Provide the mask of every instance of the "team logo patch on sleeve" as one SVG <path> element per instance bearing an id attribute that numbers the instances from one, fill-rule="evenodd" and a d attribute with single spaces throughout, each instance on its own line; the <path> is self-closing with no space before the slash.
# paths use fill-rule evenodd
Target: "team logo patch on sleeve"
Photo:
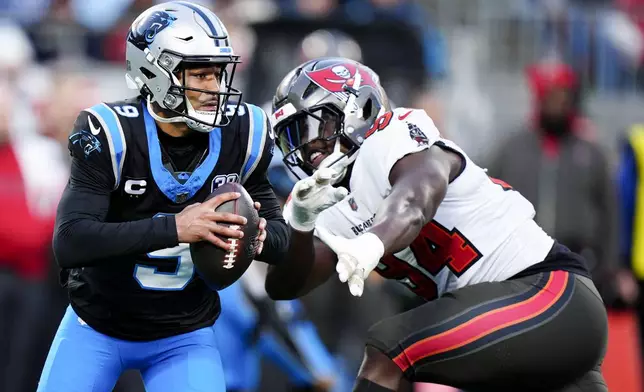
<path id="1" fill-rule="evenodd" d="M 88 131 L 82 130 L 73 134 L 69 138 L 70 142 L 74 145 L 78 144 L 81 148 L 86 158 L 93 152 L 96 151 L 101 152 L 101 144 L 99 140 L 92 134 Z"/>
<path id="2" fill-rule="evenodd" d="M 412 123 L 407 123 L 408 128 L 409 130 L 409 134 L 411 139 L 417 142 L 418 146 L 424 145 L 428 145 L 429 141 L 427 137 L 422 131 L 419 127 Z"/>

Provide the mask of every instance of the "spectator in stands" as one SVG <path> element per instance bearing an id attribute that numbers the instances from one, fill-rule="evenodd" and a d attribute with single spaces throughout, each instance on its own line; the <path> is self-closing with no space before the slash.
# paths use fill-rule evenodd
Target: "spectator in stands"
<path id="1" fill-rule="evenodd" d="M 346 2 L 345 13 L 348 19 L 357 23 L 371 23 L 385 19 L 402 21 L 415 29 L 419 35 L 423 45 L 423 57 L 428 80 L 434 80 L 444 77 L 446 73 L 446 46 L 444 38 L 441 33 L 433 24 L 430 16 L 419 3 L 408 0 L 350 0 Z"/>
<path id="2" fill-rule="evenodd" d="M 277 3 L 281 11 L 282 15 L 289 17 L 298 17 L 310 19 L 321 19 L 330 17 L 337 14 L 339 11 L 338 6 L 339 0 L 318 0 L 314 1 L 306 0 L 278 0 Z"/>
<path id="3" fill-rule="evenodd" d="M 55 209 L 51 208 L 64 187 L 66 175 L 58 171 L 53 156 L 58 151 L 56 143 L 47 140 L 38 134 L 35 122 L 28 122 L 30 115 L 30 103 L 26 97 L 18 92 L 15 82 L 21 71 L 29 66 L 30 56 L 16 58 L 4 53 L 0 58 L 0 76 L 11 72 L 14 77 L 0 81 L 0 146 L 0 243 L 0 353 L 0 390 L 6 392 L 35 391 L 39 374 L 28 373 L 44 361 L 46 351 L 39 355 L 39 338 L 43 336 L 41 325 L 48 312 L 47 278 L 50 271 L 50 246 L 53 230 Z M 4 26 L 3 31 L 3 44 L 10 48 L 23 48 L 9 53 L 16 55 L 31 52 L 20 29 Z M 28 117 L 14 118 L 24 114 Z"/>
<path id="4" fill-rule="evenodd" d="M 640 292 L 644 289 L 644 185 L 642 181 L 642 174 L 644 170 L 644 124 L 635 124 L 630 129 L 621 144 L 619 172 L 618 178 L 619 190 L 619 200 L 621 224 L 620 237 L 620 260 L 625 268 L 631 269 L 637 281 Z M 644 353 L 644 301 L 641 297 L 635 306 L 639 323 L 641 353 Z"/>
<path id="5" fill-rule="evenodd" d="M 580 104 L 580 86 L 577 76 L 568 65 L 550 62 L 535 65 L 529 68 L 528 77 L 535 101 L 534 115 L 530 123 L 499 146 L 498 151 L 489 168 L 489 173 L 509 183 L 533 203 L 537 211 L 536 220 L 548 232 L 574 251 L 583 254 L 588 262 L 597 285 L 602 288 L 605 299 L 614 297 L 612 288 L 616 282 L 617 297 L 631 304 L 638 294 L 634 282 L 618 278 L 625 276 L 617 264 L 617 203 L 607 157 L 602 148 L 592 140 L 589 123 L 582 115 Z"/>
<path id="6" fill-rule="evenodd" d="M 48 13 L 51 0 L 31 0 L 26 2 L 21 0 L 5 0 L 0 2 L 0 16 L 4 16 L 22 24 L 27 24 L 36 23 L 42 19 Z"/>
<path id="7" fill-rule="evenodd" d="M 441 34 L 432 24 L 428 14 L 423 7 L 414 1 L 406 0 L 318 0 L 314 1 L 306 0 L 277 0 L 282 15 L 290 17 L 314 19 L 330 19 L 343 20 L 360 25 L 365 24 L 371 24 L 381 20 L 396 20 L 410 26 L 416 30 L 423 44 L 424 65 L 427 72 L 428 79 L 436 79 L 444 76 L 446 71 L 445 50 L 445 41 Z M 426 81 L 419 81 L 420 85 Z"/>
<path id="8" fill-rule="evenodd" d="M 67 72 L 56 74 L 51 84 L 49 97 L 56 97 L 56 99 L 48 99 L 43 108 L 41 133 L 45 136 L 49 137 L 59 143 L 64 153 L 65 158 L 70 158 L 67 149 L 69 133 L 80 111 L 87 107 L 87 102 L 92 102 L 101 101 L 98 96 L 97 87 L 91 79 Z"/>

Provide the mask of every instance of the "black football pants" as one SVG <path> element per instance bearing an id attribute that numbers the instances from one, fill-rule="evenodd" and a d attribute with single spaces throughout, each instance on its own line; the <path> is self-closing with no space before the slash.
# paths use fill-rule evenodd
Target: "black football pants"
<path id="1" fill-rule="evenodd" d="M 382 321 L 370 329 L 367 344 L 381 350 L 397 364 L 409 381 L 434 383 L 452 386 L 471 392 L 481 391 L 500 392 L 504 391 L 521 392 L 526 391 L 597 392 L 608 391 L 599 368 L 604 355 L 607 341 L 607 315 L 602 301 L 590 279 L 564 271 L 541 273 L 508 281 L 477 284 L 454 291 L 414 309 Z"/>

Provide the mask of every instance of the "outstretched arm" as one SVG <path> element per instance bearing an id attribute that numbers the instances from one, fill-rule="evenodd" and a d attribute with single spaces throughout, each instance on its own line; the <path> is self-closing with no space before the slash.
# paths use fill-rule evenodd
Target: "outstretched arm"
<path id="1" fill-rule="evenodd" d="M 376 214 L 372 228 L 368 231 L 382 242 L 385 254 L 394 253 L 407 247 L 416 238 L 422 227 L 432 219 L 446 192 L 448 183 L 459 174 L 464 164 L 461 155 L 437 146 L 433 146 L 428 149 L 404 156 L 392 168 L 389 178 L 392 188 L 391 194 L 385 199 Z M 313 231 L 302 232 L 291 228 L 292 237 L 287 260 L 281 266 L 270 268 L 266 283 L 266 290 L 273 299 L 289 299 L 304 295 L 327 280 L 334 274 L 337 257 L 334 251 L 326 244 L 313 236 Z"/>
<path id="2" fill-rule="evenodd" d="M 305 293 L 330 277 L 335 269 L 343 282 L 351 275 L 360 259 L 369 259 L 364 268 L 365 273 L 374 269 L 382 255 L 406 248 L 413 241 L 424 225 L 432 219 L 446 192 L 448 183 L 458 176 L 464 166 L 464 159 L 460 154 L 444 145 L 432 120 L 421 110 L 400 109 L 383 115 L 384 121 L 377 120 L 374 124 L 381 124 L 362 145 L 359 159 L 369 163 L 361 172 L 352 174 L 364 176 L 379 190 L 388 194 L 376 214 L 372 228 L 366 233 L 351 240 L 334 236 L 322 227 L 318 227 L 316 235 L 323 241 L 314 239 L 312 231 L 318 213 L 334 204 L 333 202 L 307 217 L 305 207 L 300 211 L 308 225 L 293 225 L 301 219 L 291 220 L 292 239 L 287 262 L 282 265 L 282 269 L 270 269 L 265 288 L 274 299 L 294 298 Z M 343 268 L 343 263 L 338 263 L 338 256 L 347 252 L 354 254 L 349 263 L 352 267 Z M 321 206 L 318 200 L 314 200 L 310 205 Z M 293 208 L 297 196 L 287 207 Z M 316 171 L 315 176 L 325 169 Z M 326 196 L 329 201 L 334 197 Z"/>
<path id="3" fill-rule="evenodd" d="M 374 218 L 374 224 L 369 231 L 353 239 L 348 239 L 332 235 L 324 230 L 319 230 L 320 238 L 334 251 L 338 258 L 336 269 L 340 281 L 347 282 L 351 293 L 355 296 L 362 296 L 365 279 L 378 265 L 383 256 L 397 252 L 409 246 L 419 234 L 424 225 L 430 222 L 446 194 L 449 182 L 457 176 L 463 167 L 464 160 L 460 154 L 439 143 L 430 148 L 405 155 L 392 165 L 388 179 L 391 184 L 389 193 L 380 206 Z"/>
<path id="4" fill-rule="evenodd" d="M 462 157 L 456 153 L 435 145 L 428 149 L 405 156 L 394 165 L 389 175 L 389 181 L 392 186 L 392 192 L 382 203 L 375 216 L 374 223 L 369 232 L 377 236 L 383 244 L 385 254 L 395 253 L 409 246 L 418 235 L 423 226 L 432 220 L 439 205 L 445 196 L 449 182 L 455 178 L 461 170 L 463 164 Z"/>
<path id="5" fill-rule="evenodd" d="M 283 263 L 269 268 L 265 286 L 267 292 L 272 299 L 277 300 L 293 299 L 303 295 L 327 280 L 333 273 L 336 260 L 335 253 L 321 241 L 314 237 L 315 222 L 319 213 L 343 199 L 347 195 L 347 190 L 343 188 L 335 188 L 330 185 L 331 179 L 335 171 L 329 168 L 316 171 L 313 176 L 297 182 L 292 192 L 292 199 L 288 202 L 284 213 L 288 220 L 291 239 L 286 257 Z"/>

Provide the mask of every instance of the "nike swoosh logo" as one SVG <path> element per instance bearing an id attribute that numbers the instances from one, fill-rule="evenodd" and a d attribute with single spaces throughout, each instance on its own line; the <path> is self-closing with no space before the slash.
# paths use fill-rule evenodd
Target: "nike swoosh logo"
<path id="1" fill-rule="evenodd" d="M 414 111 L 412 110 L 411 110 L 406 113 L 398 116 L 399 121 L 400 120 L 403 120 Z"/>
<path id="2" fill-rule="evenodd" d="M 101 130 L 100 126 L 98 127 L 96 127 L 92 121 L 91 116 L 88 116 L 88 120 L 90 127 L 91 133 L 96 136 L 97 135 L 99 134 Z"/>

